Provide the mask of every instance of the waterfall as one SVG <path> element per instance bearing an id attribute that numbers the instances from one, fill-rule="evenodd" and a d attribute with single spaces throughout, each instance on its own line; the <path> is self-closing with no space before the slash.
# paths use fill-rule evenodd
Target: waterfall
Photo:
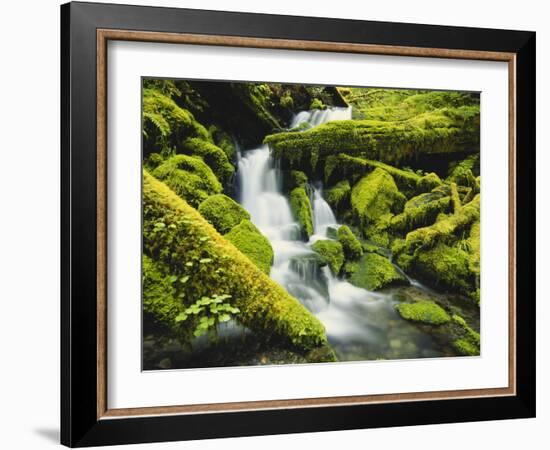
<path id="1" fill-rule="evenodd" d="M 312 203 L 314 226 L 314 234 L 307 243 L 301 240 L 300 227 L 293 217 L 289 202 L 282 191 L 282 172 L 273 158 L 267 145 L 263 145 L 258 148 L 238 153 L 238 169 L 239 201 L 250 214 L 252 221 L 270 241 L 274 252 L 274 262 L 269 275 L 312 312 L 325 326 L 328 339 L 339 356 L 346 360 L 373 359 L 382 354 L 387 354 L 389 342 L 411 341 L 429 349 L 427 338 L 412 326 L 405 324 L 397 329 L 394 324 L 398 323 L 392 294 L 371 292 L 353 285 L 334 276 L 328 266 L 319 267 L 318 255 L 310 248 L 314 242 L 321 239 L 329 239 L 329 230 L 338 228 L 337 220 L 330 206 L 323 197 L 322 183 L 313 184 Z M 306 124 L 311 128 L 333 120 L 351 120 L 351 108 L 327 108 L 326 110 L 304 111 L 295 115 L 290 128 Z M 416 349 L 404 355 L 418 357 Z"/>
<path id="2" fill-rule="evenodd" d="M 351 120 L 351 115 L 352 111 L 351 107 L 343 107 L 339 108 L 333 107 L 335 108 L 329 108 L 322 110 L 303 111 L 295 115 L 291 123 L 290 128 L 294 128 L 306 123 L 312 127 L 314 127 L 329 121 L 340 120 Z"/>
<path id="3" fill-rule="evenodd" d="M 314 188 L 312 205 L 314 222 L 314 235 L 312 238 L 315 240 L 326 238 L 329 227 L 330 228 L 338 229 L 338 225 L 334 214 L 331 208 L 322 195 L 322 187 L 319 185 Z"/>

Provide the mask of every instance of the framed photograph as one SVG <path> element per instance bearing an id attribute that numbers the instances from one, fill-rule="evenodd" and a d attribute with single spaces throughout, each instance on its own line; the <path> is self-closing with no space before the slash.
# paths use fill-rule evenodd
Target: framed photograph
<path id="1" fill-rule="evenodd" d="M 535 416 L 535 33 L 531 32 L 70 2 L 61 7 L 62 99 L 62 318 L 61 441 L 70 447 L 531 417 Z"/>

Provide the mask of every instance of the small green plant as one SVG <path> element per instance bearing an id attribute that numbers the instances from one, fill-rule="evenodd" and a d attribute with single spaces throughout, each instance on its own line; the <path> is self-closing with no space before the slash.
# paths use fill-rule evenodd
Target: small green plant
<path id="1" fill-rule="evenodd" d="M 216 330 L 219 323 L 227 322 L 232 319 L 234 315 L 240 313 L 239 308 L 233 306 L 227 301 L 232 296 L 228 294 L 215 294 L 211 297 L 203 296 L 193 304 L 175 317 L 176 323 L 184 322 L 192 318 L 195 320 L 196 326 L 193 335 L 197 337 L 212 331 L 216 337 Z"/>

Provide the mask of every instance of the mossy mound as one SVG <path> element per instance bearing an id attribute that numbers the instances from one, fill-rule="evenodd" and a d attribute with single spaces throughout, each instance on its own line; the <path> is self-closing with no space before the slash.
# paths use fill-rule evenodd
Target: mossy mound
<path id="1" fill-rule="evenodd" d="M 295 187 L 290 194 L 290 205 L 294 216 L 300 226 L 303 237 L 307 239 L 314 233 L 313 224 L 313 214 L 310 200 L 304 187 Z"/>
<path id="2" fill-rule="evenodd" d="M 423 176 L 418 180 L 417 185 L 417 190 L 420 192 L 428 192 L 442 185 L 442 181 L 438 175 L 432 172 Z"/>
<path id="3" fill-rule="evenodd" d="M 409 285 L 408 281 L 387 258 L 376 253 L 365 253 L 357 263 L 346 263 L 345 271 L 350 275 L 348 281 L 358 287 L 364 288 L 372 291 L 381 289 L 385 287 L 401 285 Z"/>
<path id="4" fill-rule="evenodd" d="M 203 160 L 212 170 L 223 185 L 227 184 L 231 179 L 234 174 L 235 170 L 234 166 L 231 164 L 225 152 L 213 143 L 197 138 L 192 138 L 184 141 L 181 147 L 182 151 L 190 154 L 194 156 L 200 156 Z"/>
<path id="5" fill-rule="evenodd" d="M 171 300 L 178 301 L 188 307 L 203 296 L 230 295 L 232 305 L 239 309 L 238 321 L 265 339 L 276 339 L 304 352 L 328 345 L 324 327 L 308 310 L 257 267 L 232 244 L 218 233 L 198 212 L 179 197 L 166 185 L 144 171 L 143 190 L 143 253 L 156 265 L 161 278 L 168 276 L 174 287 Z M 172 313 L 168 307 L 167 313 L 156 318 L 171 327 L 175 317 L 176 308 Z M 182 321 L 180 327 L 191 325 Z M 166 288 L 163 293 L 169 294 Z"/>
<path id="6" fill-rule="evenodd" d="M 325 191 L 325 199 L 329 204 L 336 212 L 340 213 L 349 208 L 350 204 L 351 187 L 348 180 L 344 180 L 339 182 L 335 185 L 329 189 Z"/>
<path id="7" fill-rule="evenodd" d="M 293 189 L 297 187 L 304 187 L 307 183 L 308 179 L 307 175 L 304 172 L 300 171 L 295 170 L 291 171 L 291 183 L 290 188 Z"/>
<path id="8" fill-rule="evenodd" d="M 176 147 L 184 140 L 191 137 L 197 137 L 208 141 L 209 135 L 205 127 L 201 125 L 189 111 L 178 106 L 172 98 L 153 88 L 146 88 L 143 91 L 142 121 L 143 119 L 143 153 L 145 157 L 151 153 L 157 151 L 166 151 Z"/>
<path id="9" fill-rule="evenodd" d="M 346 260 L 352 260 L 357 259 L 362 256 L 363 252 L 362 246 L 360 242 L 353 233 L 347 225 L 343 225 L 338 228 L 337 235 L 338 240 L 342 245 L 342 246 Z"/>
<path id="10" fill-rule="evenodd" d="M 239 249 L 244 254 L 259 268 L 265 273 L 269 275 L 274 255 L 273 250 L 269 241 L 249 220 L 244 219 L 240 224 L 232 228 L 224 237 Z"/>
<path id="11" fill-rule="evenodd" d="M 341 269 L 344 262 L 344 254 L 342 245 L 340 242 L 329 240 L 319 240 L 314 243 L 311 248 L 323 258 L 326 264 L 328 264 L 334 274 L 334 275 L 338 275 Z"/>
<path id="12" fill-rule="evenodd" d="M 435 303 L 430 301 L 422 301 L 414 303 L 402 303 L 395 305 L 395 309 L 404 319 L 416 322 L 420 322 L 432 325 L 441 325 L 450 322 L 451 318 L 444 309 Z"/>
<path id="13" fill-rule="evenodd" d="M 409 269 L 411 273 L 424 279 L 429 280 L 430 284 L 440 288 L 453 290 L 468 295 L 472 290 L 475 283 L 474 278 L 469 269 L 469 265 L 470 255 L 466 250 L 457 245 L 450 246 L 444 243 L 439 243 L 433 248 L 423 251 L 419 251 L 417 256 L 414 262 Z"/>
<path id="14" fill-rule="evenodd" d="M 175 155 L 166 160 L 154 169 L 152 173 L 155 177 L 163 181 L 177 194 L 193 206 L 196 207 L 210 195 L 217 194 L 222 192 L 222 185 L 210 168 L 202 159 L 186 155 Z"/>
<path id="15" fill-rule="evenodd" d="M 453 346 L 459 353 L 465 356 L 478 356 L 480 353 L 480 334 L 472 329 L 463 318 L 457 315 L 452 315 L 452 333 L 454 337 Z"/>
<path id="16" fill-rule="evenodd" d="M 199 205 L 198 210 L 204 218 L 214 226 L 219 233 L 223 234 L 228 233 L 231 229 L 241 223 L 241 221 L 250 219 L 250 214 L 239 204 L 229 197 L 223 194 L 217 194 L 209 197 Z"/>
<path id="17" fill-rule="evenodd" d="M 405 196 L 400 193 L 394 181 L 393 177 L 384 170 L 380 168 L 376 168 L 373 172 L 363 178 L 353 187 L 351 195 L 351 204 L 354 214 L 365 231 L 367 227 L 375 225 L 385 216 L 401 212 L 406 201 Z"/>

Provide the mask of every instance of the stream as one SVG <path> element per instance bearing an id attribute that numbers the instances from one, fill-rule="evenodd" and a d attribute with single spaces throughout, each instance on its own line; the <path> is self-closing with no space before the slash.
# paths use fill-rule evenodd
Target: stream
<path id="1" fill-rule="evenodd" d="M 314 233 L 307 243 L 301 240 L 299 224 L 294 220 L 288 198 L 283 194 L 282 173 L 266 144 L 255 149 L 239 152 L 237 173 L 239 190 L 238 202 L 250 213 L 252 221 L 270 241 L 274 251 L 274 260 L 270 276 L 296 298 L 320 320 L 326 329 L 328 339 L 340 361 L 384 359 L 402 359 L 447 356 L 455 356 L 453 349 L 432 336 L 428 327 L 408 322 L 402 319 L 394 309 L 394 305 L 408 296 L 423 296 L 442 303 L 448 303 L 446 296 L 427 288 L 417 281 L 409 278 L 412 286 L 386 289 L 378 292 L 372 292 L 335 277 L 327 266 L 319 267 L 318 260 L 310 245 L 321 239 L 330 239 L 326 233 L 330 228 L 337 229 L 339 225 L 330 206 L 323 198 L 322 183 L 318 181 L 313 182 L 312 204 L 314 224 Z M 289 128 L 300 127 L 305 129 L 331 121 L 351 119 L 351 108 L 330 108 L 325 110 L 305 111 L 297 113 Z"/>

